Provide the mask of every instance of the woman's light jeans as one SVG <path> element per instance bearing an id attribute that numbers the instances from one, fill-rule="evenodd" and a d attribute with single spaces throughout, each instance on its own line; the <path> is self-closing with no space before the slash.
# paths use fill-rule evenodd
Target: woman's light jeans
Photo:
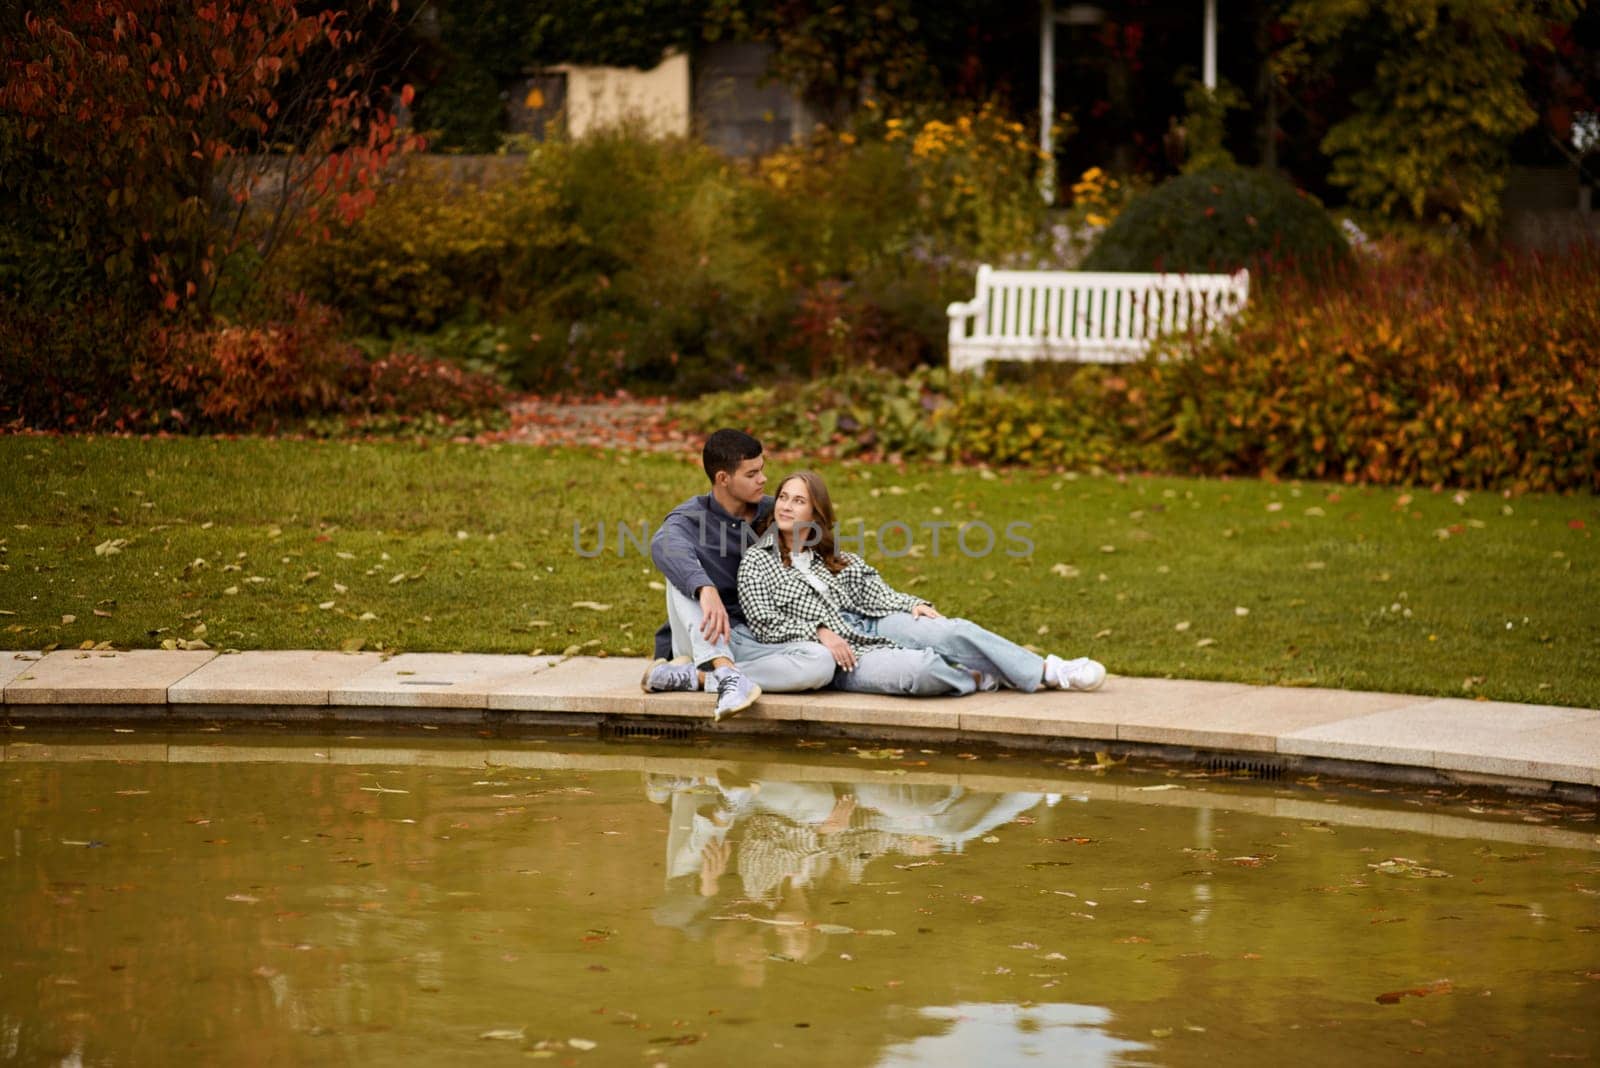
<path id="1" fill-rule="evenodd" d="M 699 603 L 681 592 L 669 582 L 666 597 L 674 656 L 689 656 L 697 666 L 704 667 L 716 658 L 725 657 L 766 693 L 798 692 L 822 688 L 833 680 L 836 665 L 831 654 L 817 641 L 801 641 L 771 644 L 759 642 L 745 624 L 732 624 L 728 641 L 711 642 L 702 635 L 701 626 L 704 616 Z"/>
<path id="2" fill-rule="evenodd" d="M 1034 692 L 1043 682 L 1044 659 L 1019 645 L 964 618 L 914 618 L 910 612 L 892 613 L 876 620 L 847 616 L 847 622 L 862 632 L 885 637 L 908 649 L 931 652 L 967 668 L 994 675 L 1003 686 L 1025 692 Z"/>
<path id="3" fill-rule="evenodd" d="M 891 648 L 875 647 L 859 652 L 854 670 L 837 669 L 833 677 L 833 687 L 844 691 L 909 696 L 960 696 L 975 692 L 978 685 L 967 668 L 950 660 L 931 648 Z M 858 615 L 847 610 L 841 613 L 846 624 L 861 634 L 882 634 L 879 625 L 882 621 Z"/>

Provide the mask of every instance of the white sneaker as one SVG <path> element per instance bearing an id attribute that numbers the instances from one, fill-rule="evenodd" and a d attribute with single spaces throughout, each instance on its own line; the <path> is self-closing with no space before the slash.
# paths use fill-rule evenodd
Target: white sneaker
<path id="1" fill-rule="evenodd" d="M 1045 682 L 1052 688 L 1087 692 L 1098 689 L 1104 682 L 1107 673 L 1104 665 L 1092 659 L 1084 657 L 1067 660 L 1051 655 L 1046 657 Z"/>
<path id="2" fill-rule="evenodd" d="M 699 689 L 698 669 L 686 656 L 669 661 L 662 659 L 654 660 L 646 670 L 641 680 L 641 689 L 646 693 L 673 691 L 691 691 Z"/>
<path id="3" fill-rule="evenodd" d="M 759 686 L 735 668 L 722 667 L 707 675 L 707 688 L 714 683 L 718 698 L 712 717 L 714 722 L 718 722 L 749 707 L 761 696 L 762 692 Z"/>

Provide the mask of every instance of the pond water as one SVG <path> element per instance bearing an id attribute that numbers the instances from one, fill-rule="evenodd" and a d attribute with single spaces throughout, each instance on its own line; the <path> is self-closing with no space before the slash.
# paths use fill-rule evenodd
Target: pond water
<path id="1" fill-rule="evenodd" d="M 562 1064 L 1018 1065 L 1392 1062 L 1425 1056 L 1477 1063 L 1600 1059 L 1600 840 L 1592 809 L 1458 790 L 1424 791 L 1313 779 L 1251 784 L 1189 768 L 804 741 L 743 748 L 602 743 L 589 738 L 454 739 L 422 731 L 378 737 L 136 732 L 50 733 L 31 728 L 5 738 L 0 795 L 0 1064 L 503 1064 L 541 1058 Z"/>

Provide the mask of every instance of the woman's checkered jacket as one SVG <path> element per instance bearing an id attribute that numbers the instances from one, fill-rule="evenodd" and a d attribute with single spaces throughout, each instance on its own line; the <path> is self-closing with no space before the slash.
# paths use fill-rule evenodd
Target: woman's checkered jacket
<path id="1" fill-rule="evenodd" d="M 845 640 L 858 655 L 869 648 L 896 648 L 889 638 L 859 633 L 846 624 L 840 610 L 848 610 L 865 617 L 878 618 L 897 612 L 906 612 L 927 600 L 893 590 L 874 569 L 853 553 L 839 553 L 848 564 L 836 575 L 830 572 L 816 553 L 812 552 L 810 571 L 828 592 L 825 597 L 797 570 L 782 563 L 775 524 L 744 553 L 738 576 L 739 599 L 749 627 L 760 642 L 816 641 L 816 628 L 826 626 Z"/>

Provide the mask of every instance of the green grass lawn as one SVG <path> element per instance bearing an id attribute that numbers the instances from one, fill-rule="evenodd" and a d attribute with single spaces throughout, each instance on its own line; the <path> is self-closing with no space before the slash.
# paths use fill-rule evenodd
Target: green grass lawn
<path id="1" fill-rule="evenodd" d="M 1044 651 L 1097 657 L 1117 673 L 1458 695 L 1600 707 L 1600 499 L 1157 477 L 1076 477 L 1036 472 L 824 464 L 845 531 L 903 521 L 918 533 L 914 554 L 888 558 L 869 537 L 866 553 L 892 583 Z M 189 439 L 147 440 L 0 437 L 0 646 L 23 649 L 105 642 L 130 648 L 201 639 L 214 648 L 338 648 L 647 654 L 663 613 L 660 575 L 630 541 L 618 555 L 617 524 L 654 525 L 677 502 L 706 488 L 696 458 L 552 451 L 514 446 Z M 947 527 L 934 554 L 927 522 L 984 522 L 998 535 L 992 554 L 964 555 Z M 1007 556 L 1009 524 L 1034 544 L 1031 555 Z M 982 528 L 970 528 L 967 549 L 984 549 Z M 789 464 L 772 460 L 770 484 Z M 592 554 L 604 522 L 605 553 Z"/>

